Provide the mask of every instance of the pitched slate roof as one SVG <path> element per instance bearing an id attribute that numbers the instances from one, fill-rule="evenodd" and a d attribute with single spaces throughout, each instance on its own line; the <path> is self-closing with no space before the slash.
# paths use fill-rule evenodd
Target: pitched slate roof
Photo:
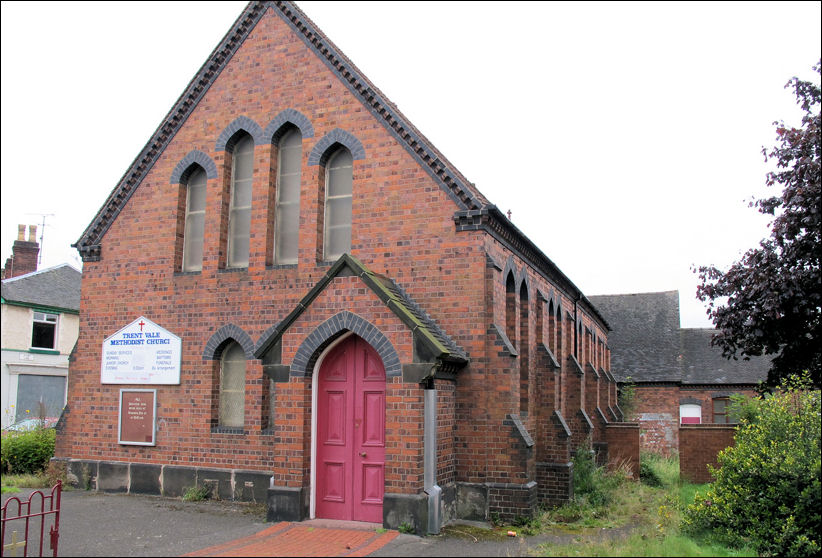
<path id="1" fill-rule="evenodd" d="M 608 336 L 608 344 L 611 348 L 611 367 L 614 375 L 620 380 L 630 377 L 635 381 L 678 381 L 681 375 L 677 358 L 679 354 L 679 308 L 677 291 L 666 292 L 595 296 L 588 297 L 605 317 L 612 329 Z"/>
<path id="2" fill-rule="evenodd" d="M 74 246 L 85 262 L 100 260 L 102 238 L 119 213 L 175 135 L 253 29 L 269 8 L 286 22 L 303 41 L 349 89 L 454 201 L 457 207 L 454 219 L 458 230 L 483 230 L 532 263 L 534 267 L 555 281 L 571 298 L 579 299 L 591 314 L 602 320 L 598 311 L 565 274 L 460 172 L 399 110 L 293 2 L 275 1 L 251 1 L 188 85 L 140 153 L 112 191 L 108 198 Z"/>
<path id="3" fill-rule="evenodd" d="M 81 278 L 83 274 L 68 264 L 62 264 L 57 266 L 2 280 L 2 302 L 6 303 L 39 306 L 78 312 L 80 307 Z"/>
<path id="4" fill-rule="evenodd" d="M 434 357 L 440 360 L 460 364 L 468 363 L 468 356 L 437 324 L 403 289 L 386 276 L 372 272 L 358 260 L 348 254 L 344 254 L 331 267 L 328 271 L 302 299 L 288 316 L 264 333 L 255 350 L 255 357 L 260 358 L 267 352 L 336 276 L 354 275 L 360 278 L 380 299 L 420 340 Z"/>
<path id="5" fill-rule="evenodd" d="M 678 290 L 661 292 L 594 296 L 589 297 L 605 316 L 612 328 L 608 341 L 611 352 L 612 373 L 620 381 L 630 380 L 637 383 L 656 382 L 675 382 L 685 384 L 753 384 L 766 379 L 770 363 L 768 359 L 763 357 L 737 361 L 725 359 L 722 355 L 721 349 L 711 346 L 711 338 L 716 331 L 710 328 L 698 329 L 680 329 L 679 300 Z"/>
<path id="6" fill-rule="evenodd" d="M 756 383 L 767 378 L 768 371 L 770 367 L 770 359 L 765 357 L 755 357 L 748 360 L 736 360 L 723 358 L 720 348 L 710 346 L 712 336 L 717 332 L 709 327 L 698 329 L 681 329 L 682 363 L 682 384 L 735 384 Z"/>

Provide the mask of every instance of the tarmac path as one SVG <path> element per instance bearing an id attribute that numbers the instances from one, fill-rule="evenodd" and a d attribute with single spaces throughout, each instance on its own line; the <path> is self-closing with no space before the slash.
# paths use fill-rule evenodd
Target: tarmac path
<path id="1" fill-rule="evenodd" d="M 537 544 L 560 539 L 552 536 L 514 537 L 502 540 L 478 540 L 474 537 L 442 536 L 419 537 L 382 529 L 377 525 L 315 520 L 300 522 L 265 523 L 265 505 L 220 501 L 184 502 L 178 499 L 144 495 L 115 494 L 74 489 L 63 491 L 60 520 L 59 556 L 244 556 L 528 556 Z M 21 493 L 3 495 L 3 503 L 12 495 L 24 500 L 34 490 L 25 488 Z M 6 543 L 10 542 L 10 530 L 23 528 L 7 526 Z M 30 548 L 28 554 L 37 556 L 37 548 Z M 44 555 L 49 555 L 47 540 L 44 546 Z"/>

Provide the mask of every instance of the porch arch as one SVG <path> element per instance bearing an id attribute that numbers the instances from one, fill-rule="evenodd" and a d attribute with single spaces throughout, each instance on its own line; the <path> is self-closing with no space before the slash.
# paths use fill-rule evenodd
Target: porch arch
<path id="1" fill-rule="evenodd" d="M 348 311 L 341 311 L 321 324 L 310 334 L 306 337 L 298 349 L 292 361 L 290 375 L 300 377 L 310 376 L 313 372 L 318 358 L 328 346 L 345 333 L 350 331 L 359 336 L 375 350 L 383 361 L 387 378 L 402 376 L 402 369 L 400 360 L 395 348 L 388 338 L 375 326 L 363 318 Z"/>

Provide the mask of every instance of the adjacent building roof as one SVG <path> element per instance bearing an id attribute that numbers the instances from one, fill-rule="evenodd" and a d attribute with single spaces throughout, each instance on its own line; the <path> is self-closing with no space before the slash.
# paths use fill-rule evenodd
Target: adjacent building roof
<path id="1" fill-rule="evenodd" d="M 723 357 L 721 349 L 710 345 L 716 330 L 711 328 L 680 329 L 679 291 L 660 292 L 593 296 L 589 298 L 605 317 L 612 329 L 607 340 L 611 351 L 611 369 L 618 381 L 630 381 L 638 383 L 661 382 L 673 382 L 685 384 L 755 384 L 766 379 L 771 361 L 763 356 L 749 360 L 730 360 Z"/>
<path id="2" fill-rule="evenodd" d="M 19 304 L 29 306 L 39 306 L 74 312 L 79 312 L 80 306 L 82 273 L 68 264 L 62 264 L 57 266 L 33 272 L 8 279 L 2 280 L 2 303 Z"/>

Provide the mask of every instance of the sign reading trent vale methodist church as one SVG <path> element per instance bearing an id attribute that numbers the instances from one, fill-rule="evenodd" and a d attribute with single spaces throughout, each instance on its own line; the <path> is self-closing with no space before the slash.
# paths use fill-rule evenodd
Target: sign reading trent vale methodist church
<path id="1" fill-rule="evenodd" d="M 172 385 L 180 383 L 181 354 L 181 339 L 177 336 L 142 316 L 103 341 L 101 368 L 101 384 L 159 384 Z"/>

